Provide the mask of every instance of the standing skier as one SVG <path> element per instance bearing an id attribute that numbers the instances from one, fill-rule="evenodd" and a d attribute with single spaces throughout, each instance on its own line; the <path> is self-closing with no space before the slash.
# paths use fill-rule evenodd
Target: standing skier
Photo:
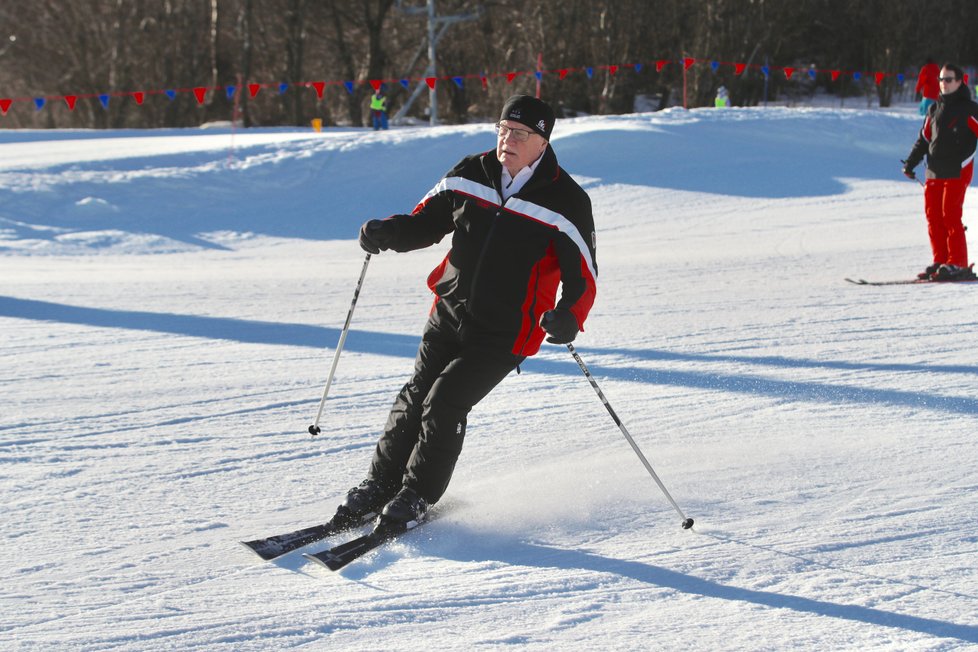
<path id="1" fill-rule="evenodd" d="M 434 186 L 411 213 L 363 223 L 359 238 L 362 249 L 373 254 L 388 250 L 403 252 L 428 247 L 451 233 L 451 249 L 427 280 L 436 298 L 424 331 L 413 374 L 396 398 L 371 463 L 367 479 L 349 491 L 333 520 L 349 522 L 379 512 L 381 524 L 395 525 L 421 521 L 446 490 L 462 448 L 468 412 L 527 357 L 537 353 L 546 334 L 550 343 L 570 343 L 581 330 L 595 298 L 597 275 L 593 218 L 589 196 L 559 165 L 549 140 L 556 120 L 551 106 L 531 96 L 515 95 L 506 102 L 496 127 L 496 150 L 465 157 Z"/>
<path id="2" fill-rule="evenodd" d="M 976 278 L 968 263 L 967 243 L 962 218 L 965 193 L 972 179 L 975 153 L 978 142 L 978 105 L 972 99 L 969 88 L 963 82 L 963 70 L 955 64 L 947 63 L 941 68 L 939 79 L 941 93 L 938 101 L 929 108 L 920 134 L 904 164 L 903 172 L 908 178 L 915 179 L 914 168 L 926 157 L 925 212 L 934 261 L 917 278 L 941 281 L 967 280 Z"/>

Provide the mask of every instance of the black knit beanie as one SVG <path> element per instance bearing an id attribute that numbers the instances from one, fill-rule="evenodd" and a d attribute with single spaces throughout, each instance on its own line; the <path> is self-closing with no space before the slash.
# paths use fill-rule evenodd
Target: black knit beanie
<path id="1" fill-rule="evenodd" d="M 555 115 L 553 110 L 548 104 L 537 98 L 525 95 L 514 95 L 506 101 L 501 112 L 500 121 L 507 120 L 515 121 L 527 126 L 533 131 L 549 141 L 555 122 Z"/>

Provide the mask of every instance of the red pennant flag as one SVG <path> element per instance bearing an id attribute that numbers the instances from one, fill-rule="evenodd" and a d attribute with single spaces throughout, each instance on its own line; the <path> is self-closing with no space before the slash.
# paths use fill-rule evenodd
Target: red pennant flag
<path id="1" fill-rule="evenodd" d="M 255 98 L 261 89 L 261 85 L 256 83 L 248 84 L 248 90 L 251 98 Z"/>
<path id="2" fill-rule="evenodd" d="M 488 89 L 488 80 L 486 76 L 481 76 L 480 78 L 483 89 L 486 90 Z"/>
<path id="3" fill-rule="evenodd" d="M 882 72 L 879 72 L 875 73 L 875 82 L 877 86 L 879 86 L 884 78 L 886 74 Z"/>
<path id="4" fill-rule="evenodd" d="M 664 60 L 658 60 L 656 63 L 656 68 L 657 72 L 661 72 L 663 68 L 667 65 L 668 61 Z"/>
<path id="5" fill-rule="evenodd" d="M 132 93 L 132 95 L 138 105 L 142 105 L 144 101 L 145 93 L 141 91 L 137 91 Z"/>
<path id="6" fill-rule="evenodd" d="M 967 86 L 969 83 L 969 74 L 965 73 L 962 80 L 964 85 Z"/>
<path id="7" fill-rule="evenodd" d="M 70 111 L 74 111 L 77 100 L 77 96 L 73 95 L 63 97 Z"/>
<path id="8" fill-rule="evenodd" d="M 568 69 L 562 69 L 558 71 L 559 73 L 559 79 L 562 80 L 566 77 L 568 73 Z"/>
<path id="9" fill-rule="evenodd" d="M 382 80 L 370 80 L 370 84 L 373 88 L 375 92 L 379 91 L 382 84 Z"/>
<path id="10" fill-rule="evenodd" d="M 204 87 L 196 87 L 192 90 L 199 104 L 204 104 L 206 94 L 208 89 Z"/>
<path id="11" fill-rule="evenodd" d="M 517 75 L 517 73 L 513 72 L 508 72 L 510 73 L 506 73 L 507 82 L 510 83 L 514 80 Z"/>
<path id="12" fill-rule="evenodd" d="M 325 82 L 321 81 L 313 82 L 311 84 L 317 93 L 317 97 L 321 100 L 323 97 Z"/>
<path id="13" fill-rule="evenodd" d="M 4 98 L 0 100 L 0 110 L 4 116 L 6 115 L 11 105 L 12 101 L 11 99 Z"/>
<path id="14" fill-rule="evenodd" d="M 611 76 L 614 76 L 617 72 L 620 66 L 616 65 L 610 65 L 608 69 Z"/>
<path id="15" fill-rule="evenodd" d="M 790 80 L 793 73 L 794 73 L 795 69 L 796 68 L 790 67 L 786 67 L 784 68 L 783 68 L 786 79 Z"/>
<path id="16" fill-rule="evenodd" d="M 434 90 L 436 85 L 437 79 L 436 77 L 429 77 L 425 78 L 426 85 L 428 85 L 429 89 Z"/>
<path id="17" fill-rule="evenodd" d="M 744 63 L 736 63 L 735 66 L 735 76 L 739 76 L 743 73 L 746 68 L 746 64 Z"/>
<path id="18" fill-rule="evenodd" d="M 684 69 L 688 70 L 696 61 L 694 58 L 684 58 L 683 62 L 684 66 Z"/>
<path id="19" fill-rule="evenodd" d="M 832 70 L 831 73 L 831 77 L 832 81 L 837 81 L 840 74 L 840 70 Z"/>

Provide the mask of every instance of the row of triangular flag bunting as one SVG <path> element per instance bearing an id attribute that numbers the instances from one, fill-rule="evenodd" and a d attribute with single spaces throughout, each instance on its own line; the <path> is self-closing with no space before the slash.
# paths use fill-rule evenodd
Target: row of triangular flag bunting
<path id="1" fill-rule="evenodd" d="M 484 88 L 488 86 L 489 78 L 505 78 L 510 84 L 519 76 L 532 76 L 541 81 L 545 75 L 556 75 L 561 81 L 570 74 L 584 72 L 590 80 L 596 71 L 605 70 L 613 76 L 623 69 L 631 69 L 638 73 L 644 69 L 644 63 L 631 64 L 559 69 L 546 71 L 470 74 L 459 76 L 389 79 L 361 81 L 321 81 L 292 83 L 249 83 L 244 86 L 251 98 L 255 98 L 263 88 L 275 88 L 278 94 L 283 94 L 291 87 L 305 87 L 314 89 L 318 98 L 322 99 L 327 85 L 341 85 L 352 95 L 357 85 L 368 84 L 376 91 L 386 84 L 398 83 L 408 90 L 414 83 L 423 82 L 433 90 L 439 80 L 450 81 L 463 88 L 466 80 L 478 79 Z M 104 93 L 100 94 L 74 94 L 59 96 L 43 96 L 28 98 L 0 98 L 0 110 L 5 116 L 14 102 L 33 102 L 36 110 L 40 110 L 50 101 L 63 100 L 70 110 L 74 110 L 79 99 L 97 99 L 106 110 L 112 97 L 132 97 L 140 106 L 149 95 L 164 95 L 173 101 L 181 93 L 193 93 L 198 104 L 204 105 L 208 91 L 223 92 L 232 100 L 239 91 L 239 87 L 234 85 L 222 86 Z M 794 67 L 774 67 L 685 57 L 678 60 L 656 60 L 653 64 L 657 72 L 661 72 L 668 64 L 679 64 L 686 70 L 697 64 L 706 63 L 717 73 L 722 66 L 732 67 L 735 75 L 740 76 L 748 69 L 754 69 L 769 77 L 774 72 L 782 72 L 789 81 L 799 69 Z M 813 80 L 820 74 L 828 74 L 834 82 L 842 75 L 850 76 L 857 81 L 863 79 L 863 73 L 859 71 L 826 70 L 809 67 L 804 72 Z M 872 77 L 878 86 L 888 76 L 895 77 L 901 85 L 906 79 L 903 73 L 873 72 Z"/>

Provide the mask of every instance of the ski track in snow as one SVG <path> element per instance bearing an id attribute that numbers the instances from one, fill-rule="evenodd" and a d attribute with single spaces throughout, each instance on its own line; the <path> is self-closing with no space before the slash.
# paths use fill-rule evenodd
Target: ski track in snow
<path id="1" fill-rule="evenodd" d="M 548 346 L 473 411 L 462 456 L 437 520 L 334 574 L 293 554 L 264 564 L 237 543 L 324 521 L 347 488 L 361 481 L 393 396 L 406 379 L 431 300 L 423 280 L 448 246 L 372 260 L 317 439 L 308 435 L 363 257 L 354 238 L 362 220 L 408 210 L 463 155 L 493 146 L 487 125 L 368 132 L 264 130 L 235 134 L 207 132 L 0 132 L 0 327 L 3 333 L 0 384 L 8 407 L 0 424 L 1 646 L 5 649 L 142 650 L 415 650 L 421 640 L 431 650 L 730 650 L 753 649 L 950 650 L 978 648 L 978 480 L 978 358 L 974 344 L 978 288 L 966 285 L 855 287 L 842 277 L 907 278 L 929 261 L 919 187 L 900 178 L 898 165 L 920 125 L 912 112 L 771 109 L 677 111 L 560 121 L 553 142 L 560 161 L 592 195 L 598 232 L 599 295 L 577 347 L 606 395 L 696 528 L 686 532 L 564 349 Z M 966 224 L 976 212 L 974 193 L 965 201 Z M 320 551 L 343 536 L 307 546 Z"/>

